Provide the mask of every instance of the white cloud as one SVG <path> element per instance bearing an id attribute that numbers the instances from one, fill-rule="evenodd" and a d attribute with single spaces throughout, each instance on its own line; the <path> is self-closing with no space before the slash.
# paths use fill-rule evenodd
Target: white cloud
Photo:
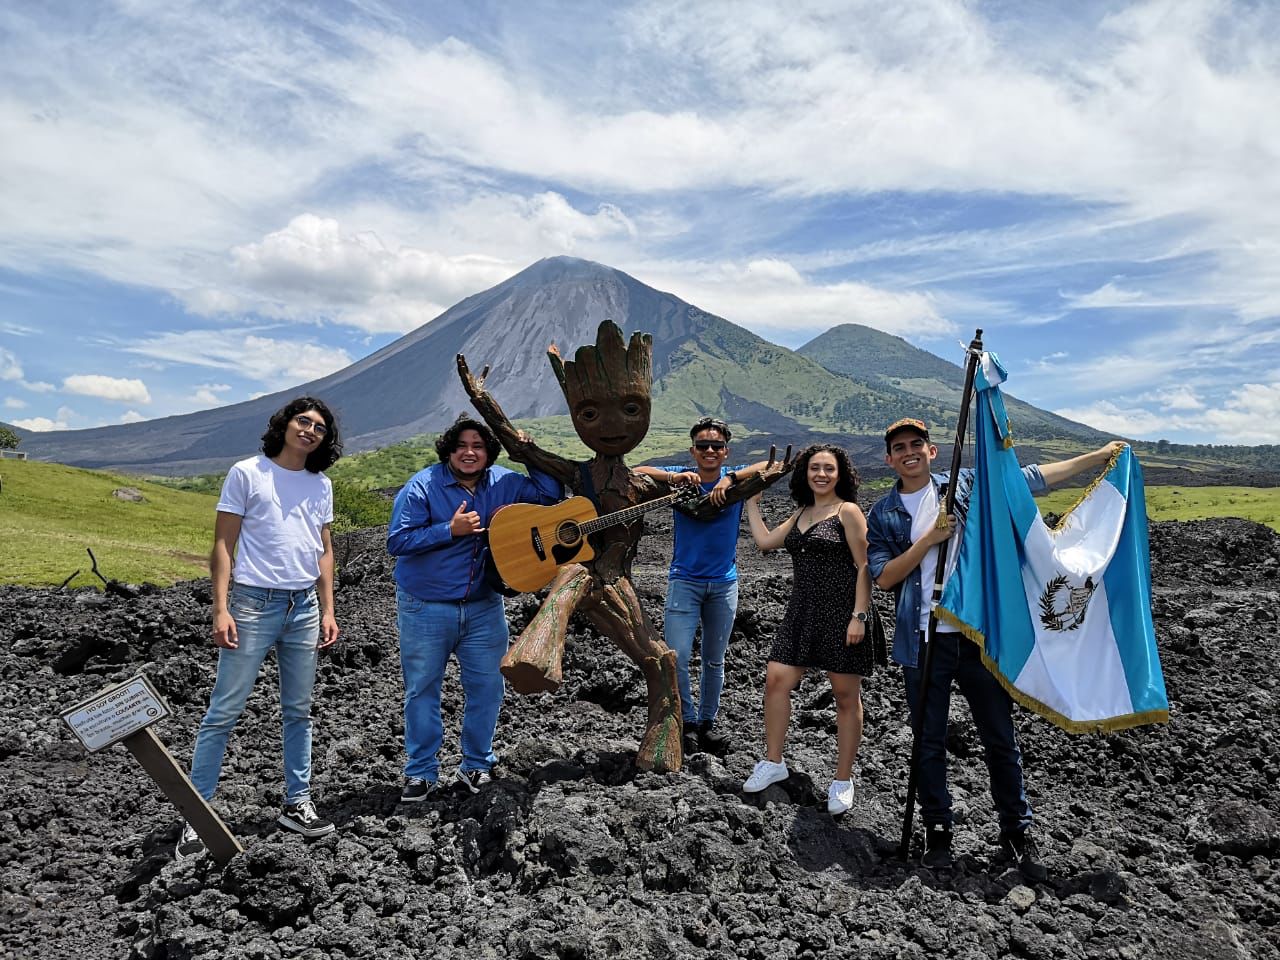
<path id="1" fill-rule="evenodd" d="M 176 364 L 186 364 L 213 369 L 234 371 L 245 377 L 272 385 L 273 390 L 319 378 L 350 365 L 354 361 L 344 349 L 321 346 L 310 340 L 292 339 L 282 340 L 261 336 L 252 331 L 217 330 L 162 334 L 126 347 L 127 351 Z"/>
<path id="2" fill-rule="evenodd" d="M 1059 414 L 1121 436 L 1151 440 L 1186 435 L 1209 437 L 1213 443 L 1252 445 L 1280 443 L 1280 380 L 1268 383 L 1248 383 L 1232 390 L 1220 405 L 1180 408 L 1189 412 L 1173 412 L 1174 407 L 1153 410 L 1120 401 L 1099 401 L 1086 406 L 1058 409 Z"/>
<path id="3" fill-rule="evenodd" d="M 146 421 L 147 417 L 137 411 L 131 409 L 122 414 L 119 418 L 119 423 L 132 423 Z"/>
<path id="4" fill-rule="evenodd" d="M 33 393 L 49 393 L 54 392 L 57 388 L 52 384 L 40 381 L 23 381 L 21 385 Z"/>
<path id="5" fill-rule="evenodd" d="M 1074 294 L 1062 293 L 1061 295 L 1070 309 L 1083 309 L 1112 308 L 1124 306 L 1146 305 L 1147 295 L 1140 291 L 1132 291 L 1121 289 L 1115 282 L 1109 282 L 1087 294 Z"/>
<path id="6" fill-rule="evenodd" d="M 24 374 L 23 369 L 16 355 L 0 347 L 0 380 L 22 382 Z"/>
<path id="7" fill-rule="evenodd" d="M 192 402 L 202 405 L 207 408 L 221 405 L 227 401 L 217 395 L 232 390 L 231 385 L 221 384 L 202 384 L 197 386 L 191 398 Z"/>
<path id="8" fill-rule="evenodd" d="M 957 328 L 942 313 L 934 297 L 919 292 L 890 290 L 855 282 L 822 283 L 810 280 L 783 258 L 761 258 L 744 263 L 692 264 L 657 263 L 640 270 L 643 281 L 776 341 L 795 346 L 839 323 L 861 323 L 892 334 L 919 337 L 951 336 Z"/>
<path id="9" fill-rule="evenodd" d="M 145 383 L 140 379 L 116 378 L 103 375 L 83 374 L 65 377 L 62 388 L 68 393 L 130 403 L 151 403 L 151 397 Z"/>
<path id="10" fill-rule="evenodd" d="M 1144 395 L 1138 398 L 1142 402 L 1153 404 L 1172 410 L 1200 410 L 1206 406 L 1194 390 L 1186 386 L 1181 386 Z"/>
<path id="11" fill-rule="evenodd" d="M 36 418 L 12 420 L 14 425 L 24 429 L 39 432 L 70 429 L 68 423 L 64 420 L 54 420 L 44 417 L 34 417 Z"/>
<path id="12" fill-rule="evenodd" d="M 24 409 L 27 407 L 27 403 L 19 398 L 13 397 L 6 397 L 4 401 L 4 407 L 7 409 Z"/>

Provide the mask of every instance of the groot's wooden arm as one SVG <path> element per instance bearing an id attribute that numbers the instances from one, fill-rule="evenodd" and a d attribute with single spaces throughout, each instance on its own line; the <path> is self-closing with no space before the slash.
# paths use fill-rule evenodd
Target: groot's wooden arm
<path id="1" fill-rule="evenodd" d="M 574 481 L 578 475 L 577 465 L 571 461 L 542 449 L 523 431 L 518 430 L 511 422 L 498 403 L 483 386 L 490 368 L 485 365 L 478 378 L 472 374 L 464 356 L 460 354 L 456 357 L 458 372 L 464 388 L 481 417 L 496 434 L 501 444 L 512 460 L 537 469 L 554 477 L 562 483 Z"/>
<path id="2" fill-rule="evenodd" d="M 764 467 L 757 472 L 738 480 L 726 490 L 723 504 L 718 506 L 711 503 L 709 494 L 704 495 L 688 505 L 677 504 L 674 508 L 698 519 L 707 520 L 714 518 L 724 507 L 730 504 L 746 500 L 762 492 L 794 469 L 795 459 L 792 455 L 792 448 L 789 444 L 781 461 L 776 458 L 776 446 L 770 446 L 769 459 Z"/>

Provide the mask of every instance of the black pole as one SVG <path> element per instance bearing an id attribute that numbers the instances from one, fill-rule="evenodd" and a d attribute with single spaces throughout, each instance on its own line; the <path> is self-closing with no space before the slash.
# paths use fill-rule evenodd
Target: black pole
<path id="1" fill-rule="evenodd" d="M 913 725 L 913 745 L 908 777 L 907 796 L 899 856 L 905 860 L 909 853 L 917 791 L 921 736 L 930 681 L 937 622 L 934 610 L 941 599 L 949 544 L 949 539 L 938 545 L 938 558 L 931 600 L 920 686 Z M 943 524 L 954 511 L 956 480 L 960 467 L 976 368 L 982 348 L 982 329 L 977 329 L 968 349 L 964 384 L 957 428 L 944 504 L 940 510 L 939 522 Z"/>

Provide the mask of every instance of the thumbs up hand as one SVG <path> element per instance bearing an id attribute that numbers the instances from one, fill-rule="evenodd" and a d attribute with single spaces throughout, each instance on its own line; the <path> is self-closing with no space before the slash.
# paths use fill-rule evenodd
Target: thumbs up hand
<path id="1" fill-rule="evenodd" d="M 454 538 L 480 533 L 485 529 L 482 525 L 478 512 L 466 510 L 468 501 L 463 500 L 452 517 L 450 523 L 450 532 Z"/>

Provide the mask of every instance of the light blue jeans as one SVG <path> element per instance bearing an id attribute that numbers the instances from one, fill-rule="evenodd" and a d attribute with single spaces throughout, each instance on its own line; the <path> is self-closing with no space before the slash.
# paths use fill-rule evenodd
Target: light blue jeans
<path id="1" fill-rule="evenodd" d="M 241 715 L 266 657 L 274 648 L 278 659 L 283 736 L 285 802 L 291 804 L 310 798 L 312 723 L 311 710 L 316 668 L 320 620 L 318 600 L 314 588 L 299 590 L 272 589 L 236 584 L 231 587 L 228 608 L 236 624 L 239 645 L 234 649 L 220 648 L 216 679 L 208 710 L 196 736 L 190 780 L 206 800 L 213 798 L 218 782 L 229 736 Z"/>
<path id="2" fill-rule="evenodd" d="M 738 603 L 738 581 L 706 582 L 670 579 L 665 607 L 665 642 L 677 654 L 677 671 L 683 723 L 711 723 L 717 715 L 724 681 L 724 662 Z M 700 624 L 702 629 L 700 695 L 696 706 L 693 700 L 690 678 L 690 662 L 696 632 Z"/>
<path id="3" fill-rule="evenodd" d="M 438 752 L 442 742 L 441 691 L 446 666 L 451 654 L 457 657 L 464 700 L 461 734 L 462 771 L 489 770 L 497 760 L 492 745 L 505 688 L 499 665 L 508 648 L 509 634 L 502 597 L 496 595 L 472 601 L 425 601 L 397 588 L 397 616 L 402 670 L 405 688 L 405 776 L 436 782 L 439 776 Z"/>

